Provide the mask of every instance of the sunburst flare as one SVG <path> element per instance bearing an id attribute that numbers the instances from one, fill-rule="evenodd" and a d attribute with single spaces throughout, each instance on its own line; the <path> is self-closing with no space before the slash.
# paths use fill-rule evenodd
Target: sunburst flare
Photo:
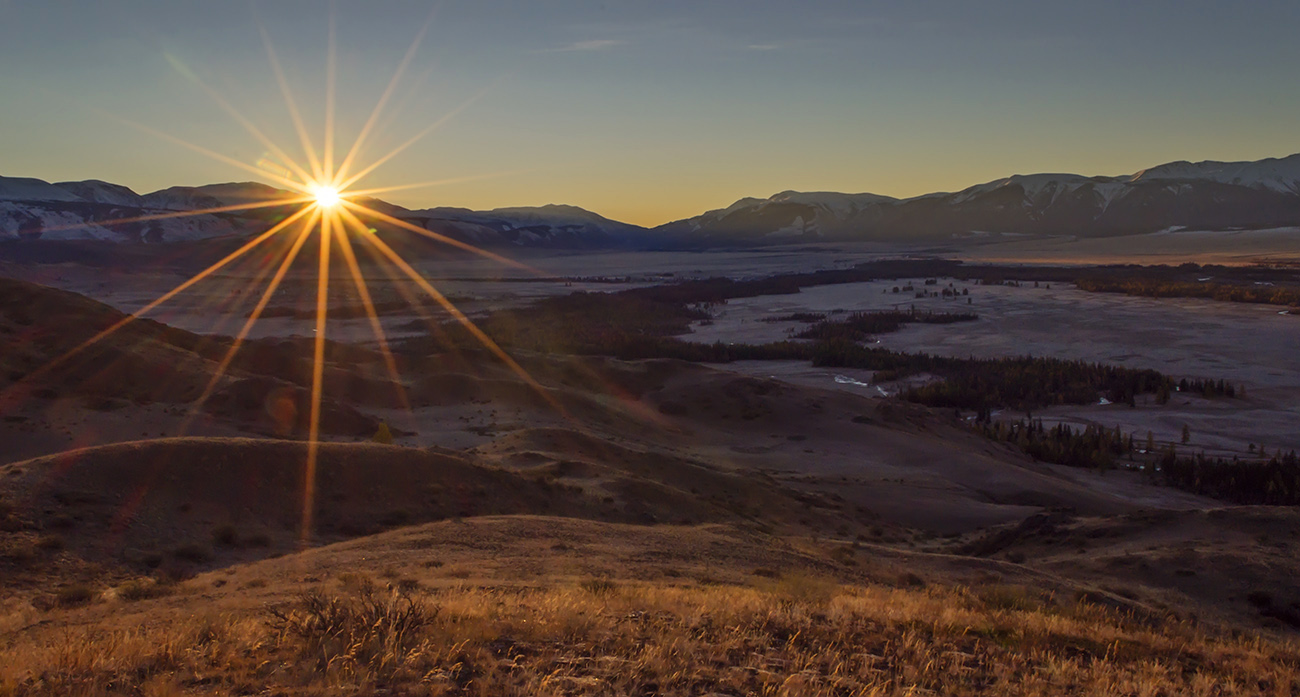
<path id="1" fill-rule="evenodd" d="M 365 178 L 482 97 L 482 91 L 391 150 L 363 163 L 363 146 L 377 128 L 385 108 L 432 22 L 432 14 L 408 49 L 356 139 L 336 165 L 336 28 L 332 15 L 327 40 L 324 132 L 317 150 L 267 32 L 259 26 L 269 62 L 307 162 L 300 163 L 180 61 L 168 57 L 172 64 L 269 152 L 269 159 L 253 165 L 141 124 L 105 114 L 119 122 L 290 189 L 290 193 L 276 198 L 200 210 L 146 215 L 98 222 L 107 225 L 284 207 L 290 211 L 281 220 L 224 257 L 6 389 L 0 397 L 10 397 L 82 352 L 150 313 L 278 235 L 296 235 L 269 256 L 270 261 L 242 293 L 252 292 L 270 274 L 255 306 L 218 363 L 210 380 L 192 406 L 180 429 L 183 435 L 221 384 L 237 356 L 309 240 L 315 237 L 319 251 L 315 272 L 316 290 L 309 415 L 306 431 L 306 455 L 303 469 L 301 539 L 305 545 L 312 537 L 316 467 L 322 428 L 332 249 L 337 246 L 370 325 L 389 377 L 402 404 L 407 404 L 400 375 L 366 279 L 353 248 L 355 239 L 419 314 L 428 316 L 418 299 L 396 282 L 407 278 L 557 410 L 564 411 L 547 390 L 362 220 L 362 218 L 532 273 L 542 273 L 527 265 L 376 210 L 362 201 L 367 195 L 479 178 L 485 175 L 366 189 L 355 188 Z"/>

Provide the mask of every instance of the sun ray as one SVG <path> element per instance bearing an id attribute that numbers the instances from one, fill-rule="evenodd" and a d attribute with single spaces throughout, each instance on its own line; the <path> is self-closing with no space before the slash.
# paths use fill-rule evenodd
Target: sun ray
<path id="1" fill-rule="evenodd" d="M 336 183 L 346 178 L 348 171 L 359 154 L 366 140 L 375 126 L 386 105 L 391 98 L 404 73 L 414 58 L 433 21 L 436 11 L 436 7 L 430 14 L 403 57 L 388 84 L 364 125 L 332 178 Z"/>
<path id="2" fill-rule="evenodd" d="M 272 140 L 268 137 L 249 119 L 240 112 L 223 97 L 208 85 L 191 70 L 172 55 L 166 55 L 167 61 L 184 77 L 193 83 L 211 98 L 224 111 L 273 154 L 286 166 L 305 181 L 311 180 L 312 176 Z"/>
<path id="3" fill-rule="evenodd" d="M 533 171 L 531 168 L 501 172 L 433 180 L 423 182 L 366 189 L 349 189 L 346 194 L 350 197 L 372 196 L 399 191 L 423 188 L 429 188 L 446 185 L 513 175 Z"/>
<path id="4" fill-rule="evenodd" d="M 243 245 L 232 253 L 198 273 L 158 298 L 106 328 L 67 352 L 47 363 L 4 390 L 0 395 L 5 394 L 19 386 L 40 377 L 111 335 L 165 303 L 272 237 L 309 212 L 310 208 L 304 208 Z"/>
<path id="5" fill-rule="evenodd" d="M 369 174 L 377 169 L 445 124 L 461 112 L 476 102 L 488 93 L 496 85 L 490 85 L 481 91 L 391 151 L 376 160 L 362 170 L 339 183 L 339 189 L 348 189 Z"/>
<path id="6" fill-rule="evenodd" d="M 260 259 L 248 259 L 247 269 L 242 269 L 238 266 L 231 269 L 228 276 L 212 277 L 213 290 L 198 297 L 199 302 L 197 307 L 202 310 L 210 310 L 221 315 L 210 331 L 204 333 L 213 337 L 228 336 L 224 331 L 227 325 L 239 318 L 235 317 L 251 298 L 255 301 L 263 282 L 273 273 L 280 250 L 269 250 L 266 256 Z M 238 274 L 251 270 L 255 273 L 250 281 Z"/>
<path id="7" fill-rule="evenodd" d="M 563 415 L 567 416 L 567 412 L 559 402 L 521 366 L 442 294 L 418 273 L 415 269 L 390 247 L 375 235 L 366 235 L 361 239 L 372 245 L 431 297 L 478 341 Z M 343 215 L 352 215 L 346 211 L 341 211 Z"/>
<path id="8" fill-rule="evenodd" d="M 329 17 L 327 44 L 326 94 L 325 115 L 325 127 L 323 153 L 323 181 L 334 182 L 334 164 L 335 93 L 337 73 L 336 28 L 335 6 L 331 3 Z M 344 185 L 336 187 L 342 189 L 348 187 Z"/>
<path id="9" fill-rule="evenodd" d="M 358 263 L 351 243 L 344 229 L 336 229 L 336 236 L 342 253 L 376 339 L 388 373 L 403 408 L 409 410 L 410 406 L 403 388 L 396 363 L 362 272 Z M 369 235 L 368 231 L 354 218 L 348 219 L 344 219 L 359 235 Z"/>
<path id="10" fill-rule="evenodd" d="M 218 365 L 205 389 L 192 405 L 189 413 L 179 429 L 181 434 L 184 434 L 205 403 L 210 398 L 249 334 L 276 292 L 292 264 L 309 238 L 312 230 L 320 217 L 320 212 L 316 211 L 304 226 L 281 262 L 258 302 Z"/>
<path id="11" fill-rule="evenodd" d="M 323 180 L 325 176 L 320 159 L 316 152 L 300 112 L 295 101 L 279 60 L 266 29 L 259 23 L 259 29 L 273 73 L 279 85 L 296 132 L 313 173 L 313 180 Z"/>
<path id="12" fill-rule="evenodd" d="M 117 219 L 94 221 L 72 225 L 48 227 L 43 227 L 42 232 L 60 231 L 85 227 L 91 224 L 102 227 L 123 224 L 190 217 L 208 214 L 226 213 L 275 207 L 296 205 L 313 201 L 314 197 L 303 196 L 255 203 L 230 205 L 196 210 L 154 214 Z"/>
<path id="13" fill-rule="evenodd" d="M 401 120 L 402 115 L 408 113 L 407 109 L 421 97 L 421 104 L 433 101 L 432 92 L 425 89 L 431 77 L 438 72 L 439 65 L 435 60 L 417 76 L 408 80 L 400 96 L 393 101 L 392 107 L 387 109 L 384 117 L 376 126 L 377 132 L 384 132 L 392 128 L 394 124 Z"/>
<path id="14" fill-rule="evenodd" d="M 224 155 L 198 145 L 190 143 L 178 137 L 103 111 L 95 109 L 100 115 L 118 122 L 135 129 L 181 146 L 221 162 L 244 170 L 261 177 L 265 177 L 300 193 L 310 193 L 306 184 L 288 178 Z"/>
<path id="15" fill-rule="evenodd" d="M 301 541 L 305 546 L 310 540 L 313 521 L 316 467 L 319 450 L 319 439 L 321 422 L 328 304 L 330 251 L 332 244 L 332 229 L 335 216 L 327 213 L 321 216 L 320 248 L 317 287 L 316 320 L 313 360 L 313 368 L 306 462 L 304 472 Z"/>
<path id="16" fill-rule="evenodd" d="M 427 309 L 424 302 L 405 285 L 411 280 L 401 274 L 394 272 L 392 264 L 372 245 L 362 244 L 361 248 L 389 280 L 393 287 L 416 313 L 423 320 L 428 323 L 430 331 L 434 333 L 443 340 L 449 350 L 459 353 L 458 349 L 447 334 L 434 314 Z"/>
<path id="17" fill-rule="evenodd" d="M 414 232 L 422 236 L 512 267 L 538 275 L 546 275 L 533 267 L 447 236 L 431 231 L 357 203 L 346 199 L 341 201 L 343 207 L 355 211 L 359 211 L 392 225 Z"/>

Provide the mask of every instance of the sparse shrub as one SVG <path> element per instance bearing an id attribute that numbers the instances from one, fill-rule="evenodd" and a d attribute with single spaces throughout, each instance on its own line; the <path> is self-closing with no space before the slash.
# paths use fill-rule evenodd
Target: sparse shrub
<path id="1" fill-rule="evenodd" d="M 400 527 L 410 524 L 412 516 L 408 510 L 398 509 L 387 512 L 379 521 L 380 525 L 387 528 Z"/>
<path id="2" fill-rule="evenodd" d="M 243 584 L 243 588 L 252 589 L 263 588 L 267 586 L 266 579 L 252 579 Z"/>
<path id="3" fill-rule="evenodd" d="M 917 574 L 913 572 L 907 572 L 900 577 L 900 585 L 916 588 L 923 588 L 927 585 L 925 580 Z"/>
<path id="4" fill-rule="evenodd" d="M 152 579 L 133 579 L 122 584 L 116 588 L 116 594 L 118 598 L 128 601 L 136 601 L 163 596 L 171 592 L 171 586 L 167 584 L 161 584 Z"/>
<path id="5" fill-rule="evenodd" d="M 396 588 L 401 592 L 406 593 L 410 593 L 420 589 L 421 583 L 418 579 L 409 577 L 404 577 L 397 580 L 395 584 Z"/>
<path id="6" fill-rule="evenodd" d="M 337 529 L 339 533 L 347 537 L 362 537 L 380 532 L 370 526 L 353 521 L 347 521 L 338 525 Z"/>
<path id="7" fill-rule="evenodd" d="M 270 547 L 271 543 L 270 537 L 265 533 L 256 533 L 245 538 L 244 542 L 248 547 L 265 548 Z"/>
<path id="8" fill-rule="evenodd" d="M 55 552 L 64 549 L 65 545 L 65 541 L 60 535 L 48 534 L 40 537 L 36 543 L 36 547 L 41 550 L 49 552 Z"/>
<path id="9" fill-rule="evenodd" d="M 1258 608 L 1270 608 L 1273 604 L 1273 598 L 1270 592 L 1259 590 L 1253 590 L 1247 593 L 1246 598 L 1248 602 Z"/>
<path id="10" fill-rule="evenodd" d="M 661 403 L 658 407 L 658 411 L 664 415 L 673 416 L 684 416 L 688 414 L 688 410 L 686 406 L 678 402 L 668 401 Z"/>
<path id="11" fill-rule="evenodd" d="M 394 443 L 394 438 L 389 427 L 385 422 L 381 422 L 372 438 L 373 442 L 381 444 L 390 445 Z"/>
<path id="12" fill-rule="evenodd" d="M 770 578 L 778 578 L 780 575 L 778 571 L 764 567 L 759 567 L 754 569 L 751 573 L 756 576 Z"/>
<path id="13" fill-rule="evenodd" d="M 207 548 L 197 544 L 187 544 L 175 548 L 171 554 L 178 559 L 194 563 L 204 563 L 211 559 L 211 552 Z"/>
<path id="14" fill-rule="evenodd" d="M 987 608 L 1001 610 L 1028 611 L 1036 610 L 1042 607 L 1042 601 L 1034 592 L 1025 587 L 1005 584 L 991 584 L 979 590 L 978 596 Z"/>
<path id="15" fill-rule="evenodd" d="M 15 563 L 25 563 L 34 560 L 37 556 L 37 550 L 35 544 L 29 541 L 21 540 L 15 540 L 6 547 L 0 550 L 0 559 Z"/>
<path id="16" fill-rule="evenodd" d="M 376 587 L 374 580 L 368 575 L 363 573 L 346 572 L 338 575 L 337 580 L 340 585 L 345 591 L 355 594 L 361 594 L 373 592 Z"/>
<path id="17" fill-rule="evenodd" d="M 585 591 L 594 595 L 601 596 L 608 595 L 614 592 L 617 588 L 616 583 L 608 578 L 593 578 L 584 580 L 580 583 L 580 587 Z"/>
<path id="18" fill-rule="evenodd" d="M 317 592 L 310 591 L 300 596 L 297 602 L 288 607 L 269 608 L 270 626 L 280 643 L 298 649 L 302 656 L 314 658 L 320 670 L 354 663 L 384 674 L 391 674 L 400 668 L 404 659 L 421 640 L 421 631 L 437 616 L 437 610 L 407 595 L 395 594 L 383 596 L 368 592 L 349 597 L 327 597 Z"/>
<path id="19" fill-rule="evenodd" d="M 848 546 L 839 546 L 832 551 L 831 556 L 836 562 L 846 565 L 855 565 L 856 561 L 854 549 Z"/>
<path id="20" fill-rule="evenodd" d="M 1018 550 L 1007 552 L 1006 557 L 1007 561 L 1017 564 L 1021 564 L 1025 561 L 1026 557 L 1024 553 Z"/>
<path id="21" fill-rule="evenodd" d="M 782 575 L 773 591 L 785 601 L 794 604 L 824 605 L 830 602 L 839 591 L 840 585 L 834 580 L 817 576 L 804 572 L 796 572 Z"/>
<path id="22" fill-rule="evenodd" d="M 12 512 L 0 514 L 0 532 L 17 532 L 22 530 L 25 526 L 23 520 Z"/>
<path id="23" fill-rule="evenodd" d="M 237 545 L 239 541 L 238 533 L 235 527 L 231 525 L 222 525 L 213 530 L 213 540 L 216 545 L 224 547 L 233 547 Z"/>
<path id="24" fill-rule="evenodd" d="M 89 586 L 84 584 L 72 584 L 60 588 L 56 593 L 56 602 L 59 606 L 66 607 L 71 607 L 83 605 L 91 602 L 98 596 L 97 592 Z"/>

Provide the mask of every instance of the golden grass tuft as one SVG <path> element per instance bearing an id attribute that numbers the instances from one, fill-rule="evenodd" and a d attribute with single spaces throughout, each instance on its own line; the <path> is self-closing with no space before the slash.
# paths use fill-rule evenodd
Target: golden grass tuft
<path id="1" fill-rule="evenodd" d="M 1300 692 L 1300 651 L 1291 643 L 1265 638 L 1234 638 L 1183 622 L 1134 617 L 1086 603 L 1066 602 L 1008 587 L 984 590 L 931 586 L 922 589 L 840 585 L 814 577 L 792 576 L 758 586 L 688 586 L 619 582 L 616 592 L 593 592 L 588 583 L 507 589 L 453 587 L 425 593 L 386 592 L 351 578 L 326 590 L 306 590 L 290 603 L 268 610 L 150 623 L 144 628 L 83 628 L 8 647 L 0 673 L 0 695 L 229 694 L 272 692 L 299 695 L 352 694 L 513 695 L 730 694 L 836 696 L 928 694 L 957 695 L 1288 695 Z"/>

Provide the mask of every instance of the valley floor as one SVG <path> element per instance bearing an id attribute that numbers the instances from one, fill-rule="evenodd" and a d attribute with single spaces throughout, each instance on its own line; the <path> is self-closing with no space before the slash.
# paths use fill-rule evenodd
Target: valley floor
<path id="1" fill-rule="evenodd" d="M 243 357 L 218 370 L 228 339 L 138 322 L 86 355 L 27 379 L 121 316 L 95 300 L 5 279 L 0 323 L 0 695 L 350 694 L 561 695 L 1056 695 L 1289 695 L 1300 691 L 1299 513 L 1290 508 L 1237 506 L 1159 485 L 1135 472 L 1074 469 L 1042 463 L 970 429 L 966 416 L 890 398 L 903 384 L 872 384 L 870 371 L 816 369 L 805 362 L 743 361 L 723 366 L 517 351 L 524 378 L 485 351 L 404 353 L 400 389 L 394 388 L 363 320 L 346 320 L 324 363 L 323 442 L 309 457 L 304 426 L 310 377 L 309 320 L 295 318 L 292 297 Z M 971 286 L 961 302 L 903 297 L 895 281 L 807 288 L 798 294 L 731 299 L 689 337 L 706 343 L 781 339 L 796 325 L 759 320 L 798 311 L 972 308 L 978 322 L 910 326 L 878 338 L 882 347 L 957 356 L 1056 355 L 1232 381 L 1246 387 L 1245 399 L 1215 400 L 1179 394 L 1168 404 L 1056 406 L 1033 412 L 1036 419 L 1150 430 L 1163 445 L 1190 424 L 1188 448 L 1218 454 L 1300 446 L 1296 320 L 1270 308 L 1091 294 L 1068 287 Z M 558 286 L 485 276 L 468 263 L 448 287 L 474 307 L 520 306 L 541 295 L 630 287 L 690 276 L 767 274 L 801 261 L 838 269 L 881 251 L 828 249 L 809 256 L 787 249 L 728 255 L 607 255 L 609 278 Z M 130 310 L 176 278 L 25 266 L 24 272 Z M 185 328 L 237 327 L 248 311 L 240 300 L 207 295 L 160 318 Z M 383 323 L 415 334 L 416 313 L 393 312 Z M 588 261 L 558 255 L 534 261 L 573 271 Z M 197 412 L 190 407 L 207 388 L 211 400 Z"/>

